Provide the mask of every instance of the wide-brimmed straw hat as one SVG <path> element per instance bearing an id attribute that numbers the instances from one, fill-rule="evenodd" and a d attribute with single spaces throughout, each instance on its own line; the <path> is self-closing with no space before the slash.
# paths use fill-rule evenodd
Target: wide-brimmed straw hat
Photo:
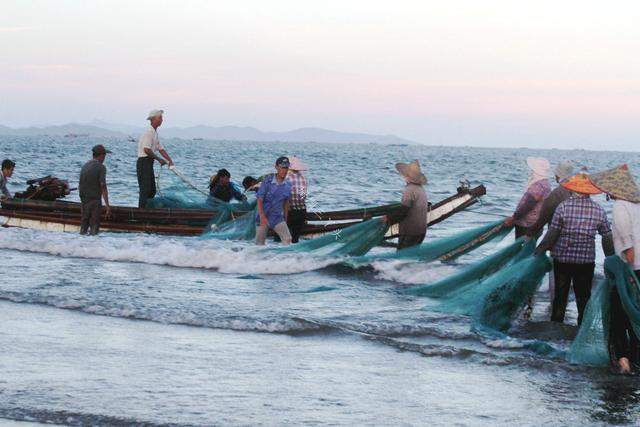
<path id="1" fill-rule="evenodd" d="M 588 195 L 599 194 L 603 192 L 595 186 L 589 179 L 589 175 L 583 173 L 579 173 L 567 179 L 560 184 L 564 187 L 573 192 Z"/>
<path id="2" fill-rule="evenodd" d="M 289 169 L 296 171 L 305 171 L 309 170 L 309 167 L 298 158 L 294 156 L 289 156 L 290 165 Z"/>
<path id="3" fill-rule="evenodd" d="M 544 158 L 538 157 L 527 157 L 526 162 L 530 169 L 535 173 L 543 177 L 551 177 L 551 166 L 548 160 Z"/>
<path id="4" fill-rule="evenodd" d="M 566 160 L 557 165 L 554 171 L 555 175 L 560 179 L 558 180 L 563 180 L 573 175 L 574 171 L 574 167 L 572 161 Z"/>
<path id="5" fill-rule="evenodd" d="M 419 185 L 424 185 L 428 183 L 426 176 L 422 172 L 418 160 L 414 160 L 413 162 L 409 163 L 397 163 L 395 166 L 398 172 L 410 182 Z"/>
<path id="6" fill-rule="evenodd" d="M 626 164 L 601 172 L 589 175 L 589 179 L 595 187 L 617 199 L 620 199 L 635 203 L 640 203 L 640 189 L 629 171 L 628 166 Z"/>

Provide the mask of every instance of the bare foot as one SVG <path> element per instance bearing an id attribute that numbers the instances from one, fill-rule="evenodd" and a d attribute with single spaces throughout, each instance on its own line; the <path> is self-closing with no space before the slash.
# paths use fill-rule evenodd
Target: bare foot
<path id="1" fill-rule="evenodd" d="M 624 357 L 621 357 L 618 362 L 621 375 L 622 374 L 629 374 L 631 371 L 630 364 L 628 358 Z"/>

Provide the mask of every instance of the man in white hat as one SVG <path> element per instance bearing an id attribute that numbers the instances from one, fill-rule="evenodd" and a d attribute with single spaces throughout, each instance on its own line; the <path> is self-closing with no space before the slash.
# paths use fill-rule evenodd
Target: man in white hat
<path id="1" fill-rule="evenodd" d="M 150 126 L 139 139 L 138 150 L 138 157 L 136 167 L 139 189 L 139 207 L 144 208 L 148 200 L 153 198 L 156 193 L 155 176 L 153 164 L 157 160 L 162 166 L 166 164 L 173 165 L 173 161 L 169 155 L 161 145 L 158 137 L 157 128 L 163 123 L 163 110 L 152 110 L 146 119 L 150 121 Z M 156 153 L 159 153 L 163 158 L 159 157 Z"/>
<path id="2" fill-rule="evenodd" d="M 401 201 L 402 209 L 398 215 L 398 218 L 402 218 L 399 223 L 398 249 L 407 248 L 421 244 L 426 236 L 427 226 L 428 204 L 426 192 L 423 186 L 427 184 L 427 177 L 422 173 L 418 160 L 409 163 L 397 163 L 395 166 L 397 170 L 404 178 L 406 182 Z"/>

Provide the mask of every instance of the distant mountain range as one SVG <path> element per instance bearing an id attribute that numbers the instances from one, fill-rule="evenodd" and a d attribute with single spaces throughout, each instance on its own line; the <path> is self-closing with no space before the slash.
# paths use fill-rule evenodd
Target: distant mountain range
<path id="1" fill-rule="evenodd" d="M 170 138 L 237 141 L 288 142 L 348 143 L 406 144 L 415 144 L 415 142 L 392 135 L 378 135 L 359 133 L 342 132 L 318 128 L 302 128 L 284 132 L 267 132 L 251 127 L 229 126 L 216 127 L 201 125 L 190 127 L 161 127 L 160 132 L 161 137 Z M 143 127 L 115 124 L 98 121 L 94 121 L 88 124 L 72 123 L 61 125 L 40 127 L 12 128 L 0 125 L 0 135 L 29 136 L 86 136 L 126 138 L 130 136 L 136 139 L 144 131 Z"/>

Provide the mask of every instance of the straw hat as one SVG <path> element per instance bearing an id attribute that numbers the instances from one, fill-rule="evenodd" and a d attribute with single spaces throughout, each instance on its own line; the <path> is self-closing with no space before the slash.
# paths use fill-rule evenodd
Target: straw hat
<path id="1" fill-rule="evenodd" d="M 626 164 L 598 173 L 589 176 L 589 180 L 598 188 L 604 192 L 616 198 L 635 203 L 640 203 L 640 190 L 633 177 L 629 171 L 628 166 Z"/>
<path id="2" fill-rule="evenodd" d="M 542 177 L 551 177 L 551 166 L 548 160 L 544 158 L 538 157 L 527 157 L 526 162 L 530 169 L 536 174 Z"/>
<path id="3" fill-rule="evenodd" d="M 580 173 L 570 178 L 567 179 L 560 184 L 561 185 L 571 191 L 582 194 L 589 195 L 598 194 L 603 192 L 591 183 L 589 179 L 589 175 L 584 173 Z"/>
<path id="4" fill-rule="evenodd" d="M 290 165 L 289 169 L 296 171 L 305 171 L 309 170 L 309 167 L 298 158 L 294 156 L 289 156 Z"/>
<path id="5" fill-rule="evenodd" d="M 568 178 L 573 175 L 574 171 L 574 167 L 572 161 L 566 160 L 557 165 L 553 173 L 561 180 Z"/>
<path id="6" fill-rule="evenodd" d="M 419 185 L 423 185 L 427 184 L 427 180 L 426 176 L 422 172 L 418 160 L 414 160 L 413 162 L 409 163 L 397 163 L 395 166 L 398 172 L 410 182 Z"/>

